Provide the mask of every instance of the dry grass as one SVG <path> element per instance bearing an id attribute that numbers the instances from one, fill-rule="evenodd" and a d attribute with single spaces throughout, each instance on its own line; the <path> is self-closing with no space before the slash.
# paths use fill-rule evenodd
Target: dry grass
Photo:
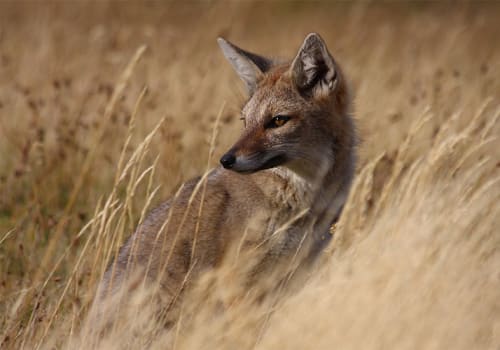
<path id="1" fill-rule="evenodd" d="M 497 349 L 500 344 L 500 165 L 500 103 L 500 48 L 498 44 L 500 5 L 493 3 L 451 5 L 410 3 L 401 5 L 304 3 L 145 3 L 11 3 L 0 3 L 0 320 L 0 341 L 5 349 L 30 348 L 163 348 L 167 343 L 179 349 L 287 348 L 398 349 Z M 357 181 L 330 248 L 304 286 L 270 304 L 257 305 L 241 296 L 237 266 L 227 266 L 206 275 L 182 303 L 181 320 L 171 332 L 162 332 L 152 320 L 149 300 L 144 293 L 134 300 L 141 310 L 130 309 L 122 325 L 98 343 L 85 327 L 85 318 L 101 274 L 121 243 L 151 207 L 174 192 L 184 180 L 204 172 L 233 141 L 241 126 L 236 113 L 244 97 L 243 88 L 218 50 L 215 38 L 222 34 L 241 46 L 266 54 L 291 58 L 309 31 L 320 32 L 354 84 L 356 115 L 362 138 Z M 218 137 L 209 149 L 213 124 L 224 104 Z"/>

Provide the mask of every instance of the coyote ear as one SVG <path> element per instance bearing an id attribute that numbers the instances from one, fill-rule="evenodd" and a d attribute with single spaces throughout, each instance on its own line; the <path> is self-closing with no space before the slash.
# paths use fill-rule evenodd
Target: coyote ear
<path id="1" fill-rule="evenodd" d="M 321 94 L 319 95 L 327 94 L 334 90 L 337 84 L 337 73 L 334 61 L 321 37 L 315 33 L 311 33 L 305 39 L 297 55 L 290 66 L 292 79 L 300 92 L 307 93 L 314 95 Z"/>
<path id="2" fill-rule="evenodd" d="M 268 59 L 246 51 L 236 46 L 222 38 L 218 38 L 217 41 L 225 57 L 231 64 L 240 77 L 245 83 L 249 94 L 252 94 L 256 87 L 258 81 L 263 73 L 264 73 L 270 69 L 272 65 L 272 61 Z"/>

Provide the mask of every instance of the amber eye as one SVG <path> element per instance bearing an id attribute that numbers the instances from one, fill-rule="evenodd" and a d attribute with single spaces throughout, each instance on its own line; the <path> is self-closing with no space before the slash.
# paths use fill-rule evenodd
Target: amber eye
<path id="1" fill-rule="evenodd" d="M 282 115 L 278 115 L 274 117 L 273 117 L 270 122 L 266 125 L 266 128 L 275 128 L 283 126 L 286 122 L 290 120 L 290 117 Z"/>

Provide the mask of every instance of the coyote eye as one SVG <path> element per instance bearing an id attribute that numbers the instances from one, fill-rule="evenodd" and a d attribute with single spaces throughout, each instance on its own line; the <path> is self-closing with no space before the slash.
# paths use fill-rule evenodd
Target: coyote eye
<path id="1" fill-rule="evenodd" d="M 270 122 L 266 125 L 266 128 L 275 128 L 283 126 L 289 119 L 290 121 L 290 117 L 282 115 L 276 115 L 278 116 L 273 117 Z"/>

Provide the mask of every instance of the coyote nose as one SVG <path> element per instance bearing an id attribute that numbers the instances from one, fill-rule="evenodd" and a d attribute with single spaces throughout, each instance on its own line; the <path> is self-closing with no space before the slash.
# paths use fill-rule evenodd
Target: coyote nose
<path id="1" fill-rule="evenodd" d="M 224 168 L 228 169 L 232 168 L 232 167 L 236 161 L 236 156 L 235 158 L 234 154 L 228 153 L 224 154 L 220 160 L 220 161 Z"/>

